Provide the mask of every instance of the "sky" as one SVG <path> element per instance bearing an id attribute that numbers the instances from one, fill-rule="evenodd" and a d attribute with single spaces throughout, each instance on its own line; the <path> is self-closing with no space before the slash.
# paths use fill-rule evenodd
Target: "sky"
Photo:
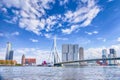
<path id="1" fill-rule="evenodd" d="M 79 47 L 84 47 L 85 53 L 85 57 L 86 59 L 91 58 L 97 58 L 101 57 L 101 50 L 105 48 L 105 49 L 109 50 L 109 48 L 114 48 L 117 52 L 117 56 L 120 56 L 120 33 L 119 35 L 120 29 L 120 0 L 0 0 L 0 59 L 5 59 L 6 49 L 6 45 L 7 41 L 12 43 L 12 48 L 14 51 L 14 59 L 18 61 L 19 62 L 21 61 L 21 57 L 24 53 L 26 57 L 33 57 L 37 59 L 37 63 L 40 64 L 43 60 L 48 60 L 51 50 L 53 43 L 53 37 L 56 36 L 57 38 L 57 49 L 59 53 L 59 56 L 61 56 L 61 50 L 62 44 L 79 44 Z"/>

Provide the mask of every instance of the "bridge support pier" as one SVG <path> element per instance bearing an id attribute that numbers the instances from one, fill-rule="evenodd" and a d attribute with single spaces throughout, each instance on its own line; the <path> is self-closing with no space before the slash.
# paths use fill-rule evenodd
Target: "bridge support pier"
<path id="1" fill-rule="evenodd" d="M 55 67 L 61 67 L 63 65 L 61 64 L 54 64 Z"/>

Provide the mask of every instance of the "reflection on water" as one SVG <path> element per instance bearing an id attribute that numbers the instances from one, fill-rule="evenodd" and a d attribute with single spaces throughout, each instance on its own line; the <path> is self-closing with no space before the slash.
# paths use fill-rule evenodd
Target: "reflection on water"
<path id="1" fill-rule="evenodd" d="M 73 68 L 57 67 L 0 67 L 0 80 L 120 80 L 120 67 L 87 67 L 77 68 Z"/>

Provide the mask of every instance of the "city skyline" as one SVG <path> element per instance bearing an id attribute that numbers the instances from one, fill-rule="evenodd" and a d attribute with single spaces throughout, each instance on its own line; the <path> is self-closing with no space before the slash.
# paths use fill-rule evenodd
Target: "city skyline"
<path id="1" fill-rule="evenodd" d="M 10 42 L 14 45 L 12 45 L 14 52 L 14 57 L 20 62 L 22 54 L 24 54 L 28 56 L 29 57 L 37 57 L 38 60 L 42 59 L 41 63 L 46 57 L 47 56 L 49 56 L 50 52 L 53 42 L 53 36 L 57 35 L 57 48 L 60 56 L 61 56 L 62 44 L 79 44 L 79 46 L 84 48 L 85 50 L 85 58 L 96 58 L 100 56 L 101 54 L 101 50 L 105 48 L 107 49 L 111 48 L 115 48 L 115 49 L 118 54 L 117 56 L 120 56 L 120 33 L 119 35 L 120 29 L 119 24 L 120 18 L 120 4 L 119 6 L 120 1 L 118 0 L 66 0 L 62 1 L 54 0 L 44 0 L 46 1 L 38 0 L 31 1 L 29 0 L 24 1 L 14 0 L 1 0 L 0 3 L 0 56 L 1 54 L 0 59 L 4 59 L 6 57 L 2 57 L 6 55 L 6 42 Z M 90 57 L 88 56 L 93 55 Z"/>

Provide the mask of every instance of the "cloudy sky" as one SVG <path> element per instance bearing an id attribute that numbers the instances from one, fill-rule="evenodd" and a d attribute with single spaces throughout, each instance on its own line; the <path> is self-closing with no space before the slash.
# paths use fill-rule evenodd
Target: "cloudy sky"
<path id="1" fill-rule="evenodd" d="M 119 57 L 120 43 L 120 0 L 0 0 L 0 59 L 4 59 L 5 58 L 6 44 L 8 41 L 12 43 L 12 47 L 14 51 L 14 59 L 16 59 L 19 63 L 21 59 L 21 55 L 24 54 L 28 57 L 33 57 L 37 58 L 37 63 L 42 63 L 40 62 L 47 59 L 50 53 L 53 42 L 53 37 L 57 35 L 57 46 L 58 52 L 62 53 L 61 52 L 61 45 L 66 43 L 71 44 L 80 44 L 78 45 L 84 47 L 85 51 L 85 58 L 96 58 L 101 56 L 101 50 L 104 48 L 115 48 L 117 52 L 117 54 Z"/>

